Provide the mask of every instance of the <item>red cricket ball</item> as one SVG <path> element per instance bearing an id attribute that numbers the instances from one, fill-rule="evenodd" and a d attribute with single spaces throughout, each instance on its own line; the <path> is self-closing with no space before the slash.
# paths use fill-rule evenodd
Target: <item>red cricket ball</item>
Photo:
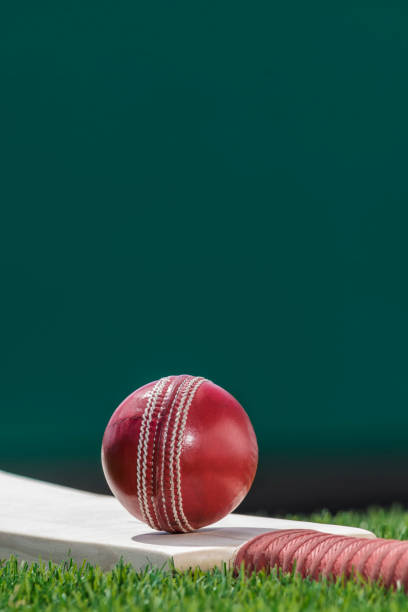
<path id="1" fill-rule="evenodd" d="M 219 520 L 238 506 L 249 490 L 256 472 L 258 453 L 256 437 L 248 416 L 242 407 L 228 392 L 205 378 L 186 375 L 166 377 L 137 389 L 122 402 L 111 417 L 104 434 L 102 446 L 102 463 L 105 476 L 111 490 L 129 512 L 155 529 L 171 532 L 189 532 Z"/>

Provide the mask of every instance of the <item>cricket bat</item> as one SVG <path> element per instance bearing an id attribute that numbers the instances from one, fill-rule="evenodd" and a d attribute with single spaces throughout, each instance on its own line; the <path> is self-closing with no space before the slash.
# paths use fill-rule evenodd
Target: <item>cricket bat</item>
<path id="1" fill-rule="evenodd" d="M 79 564 L 85 560 L 106 570 L 111 569 L 121 558 L 138 570 L 148 566 L 164 568 L 172 565 L 181 570 L 196 567 L 206 570 L 225 564 L 229 566 L 239 547 L 252 538 L 267 532 L 291 529 L 310 529 L 324 533 L 354 537 L 375 538 L 372 532 L 360 528 L 289 520 L 259 516 L 247 516 L 233 513 L 213 525 L 195 532 L 183 534 L 172 534 L 155 531 L 130 515 L 114 497 L 86 492 L 0 471 L 0 558 L 6 558 L 13 554 L 20 560 L 61 562 L 71 558 Z"/>

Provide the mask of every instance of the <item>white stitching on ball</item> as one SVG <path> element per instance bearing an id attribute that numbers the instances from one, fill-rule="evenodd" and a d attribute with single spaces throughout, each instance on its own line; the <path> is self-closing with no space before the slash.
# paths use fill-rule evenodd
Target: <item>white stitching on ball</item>
<path id="1" fill-rule="evenodd" d="M 155 457 L 155 453 L 157 444 L 157 433 L 159 429 L 160 420 L 164 410 L 167 404 L 166 398 L 171 396 L 172 391 L 173 387 L 173 382 L 169 376 L 170 383 L 167 388 L 157 416 L 157 421 L 153 439 L 152 457 L 151 476 L 153 483 L 153 476 L 156 471 L 156 466 L 152 463 Z M 160 529 L 160 521 L 158 515 L 158 511 L 156 507 L 156 501 L 154 495 L 151 496 L 151 501 L 154 512 L 157 525 L 157 529 Z"/>
<path id="2" fill-rule="evenodd" d="M 171 522 L 167 513 L 165 489 L 164 486 L 165 458 L 166 460 L 166 446 L 169 427 L 171 421 L 173 410 L 177 403 L 178 398 L 181 392 L 191 379 L 186 377 L 180 384 L 173 399 L 171 407 L 170 407 L 166 424 L 163 436 L 163 443 L 161 474 L 161 498 L 163 506 L 166 521 L 169 529 L 171 528 Z"/>
<path id="3" fill-rule="evenodd" d="M 175 495 L 174 470 L 173 464 L 175 447 L 176 435 L 178 432 L 178 426 L 184 407 L 186 400 L 191 389 L 197 381 L 199 377 L 194 377 L 189 382 L 182 396 L 175 418 L 171 441 L 170 444 L 170 458 L 169 462 L 170 472 L 170 486 L 171 502 L 174 518 L 180 529 L 184 532 L 189 531 L 182 524 L 176 508 Z"/>
<path id="4" fill-rule="evenodd" d="M 148 428 L 155 405 L 158 396 L 167 379 L 163 378 L 157 382 L 152 391 L 143 414 L 137 454 L 137 495 L 144 520 L 151 525 L 153 521 L 149 511 L 146 492 L 146 473 L 147 453 L 148 441 L 150 433 Z"/>
<path id="5" fill-rule="evenodd" d="M 147 476 L 148 454 L 148 449 L 151 433 L 151 422 L 153 417 L 157 402 L 164 387 L 169 380 L 168 377 L 161 379 L 161 383 L 158 387 L 156 395 L 151 405 L 149 414 L 147 418 L 146 430 L 144 448 L 144 457 L 142 471 L 143 497 L 149 525 L 156 529 L 160 528 L 154 522 L 150 512 L 147 496 Z"/>
<path id="6" fill-rule="evenodd" d="M 191 405 L 197 390 L 207 380 L 203 378 L 199 378 L 196 385 L 191 390 L 184 412 L 181 424 L 179 429 L 176 456 L 177 491 L 178 492 L 179 510 L 181 517 L 190 532 L 191 531 L 195 530 L 190 524 L 187 519 L 184 512 L 182 495 L 181 490 L 181 472 L 180 459 L 186 424 L 189 411 Z"/>

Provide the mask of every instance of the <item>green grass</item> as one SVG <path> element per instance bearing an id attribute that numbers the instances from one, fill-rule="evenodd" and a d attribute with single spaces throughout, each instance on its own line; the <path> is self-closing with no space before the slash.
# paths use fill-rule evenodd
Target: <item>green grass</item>
<path id="1" fill-rule="evenodd" d="M 408 596 L 402 591 L 387 591 L 377 584 L 364 585 L 350 581 L 344 585 L 340 579 L 337 583 L 314 582 L 291 575 L 278 577 L 275 573 L 269 576 L 261 574 L 247 578 L 242 575 L 235 579 L 229 570 L 176 572 L 149 569 L 138 573 L 128 566 L 121 563 L 111 572 L 103 572 L 98 568 L 85 563 L 79 567 L 69 561 L 59 565 L 44 563 L 27 564 L 11 558 L 0 563 L 0 610 L 18 609 L 45 610 L 136 610 L 165 612 L 169 610 L 198 611 L 214 610 L 239 612 L 243 610 L 293 612 L 300 610 L 317 611 L 352 610 L 389 611 L 408 610 Z M 342 512 L 334 516 L 324 511 L 305 518 L 315 521 L 352 525 L 372 530 L 380 537 L 408 539 L 408 512 L 398 507 L 390 509 L 372 509 L 365 513 L 351 512 Z"/>

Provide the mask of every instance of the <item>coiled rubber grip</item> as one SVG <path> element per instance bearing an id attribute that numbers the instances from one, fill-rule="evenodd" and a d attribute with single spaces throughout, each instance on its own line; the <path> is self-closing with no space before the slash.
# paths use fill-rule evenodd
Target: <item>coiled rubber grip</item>
<path id="1" fill-rule="evenodd" d="M 286 573 L 294 570 L 304 577 L 310 577 L 317 580 L 321 577 L 335 579 L 342 576 L 346 579 L 358 576 L 368 581 L 378 581 L 386 587 L 395 587 L 402 586 L 408 592 L 408 541 L 403 541 L 377 538 L 373 539 L 350 537 L 326 534 L 318 531 L 289 529 L 265 533 L 254 538 L 243 544 L 237 551 L 234 561 L 234 569 L 237 574 L 242 566 L 247 574 L 263 570 L 268 573 L 275 567 Z"/>

